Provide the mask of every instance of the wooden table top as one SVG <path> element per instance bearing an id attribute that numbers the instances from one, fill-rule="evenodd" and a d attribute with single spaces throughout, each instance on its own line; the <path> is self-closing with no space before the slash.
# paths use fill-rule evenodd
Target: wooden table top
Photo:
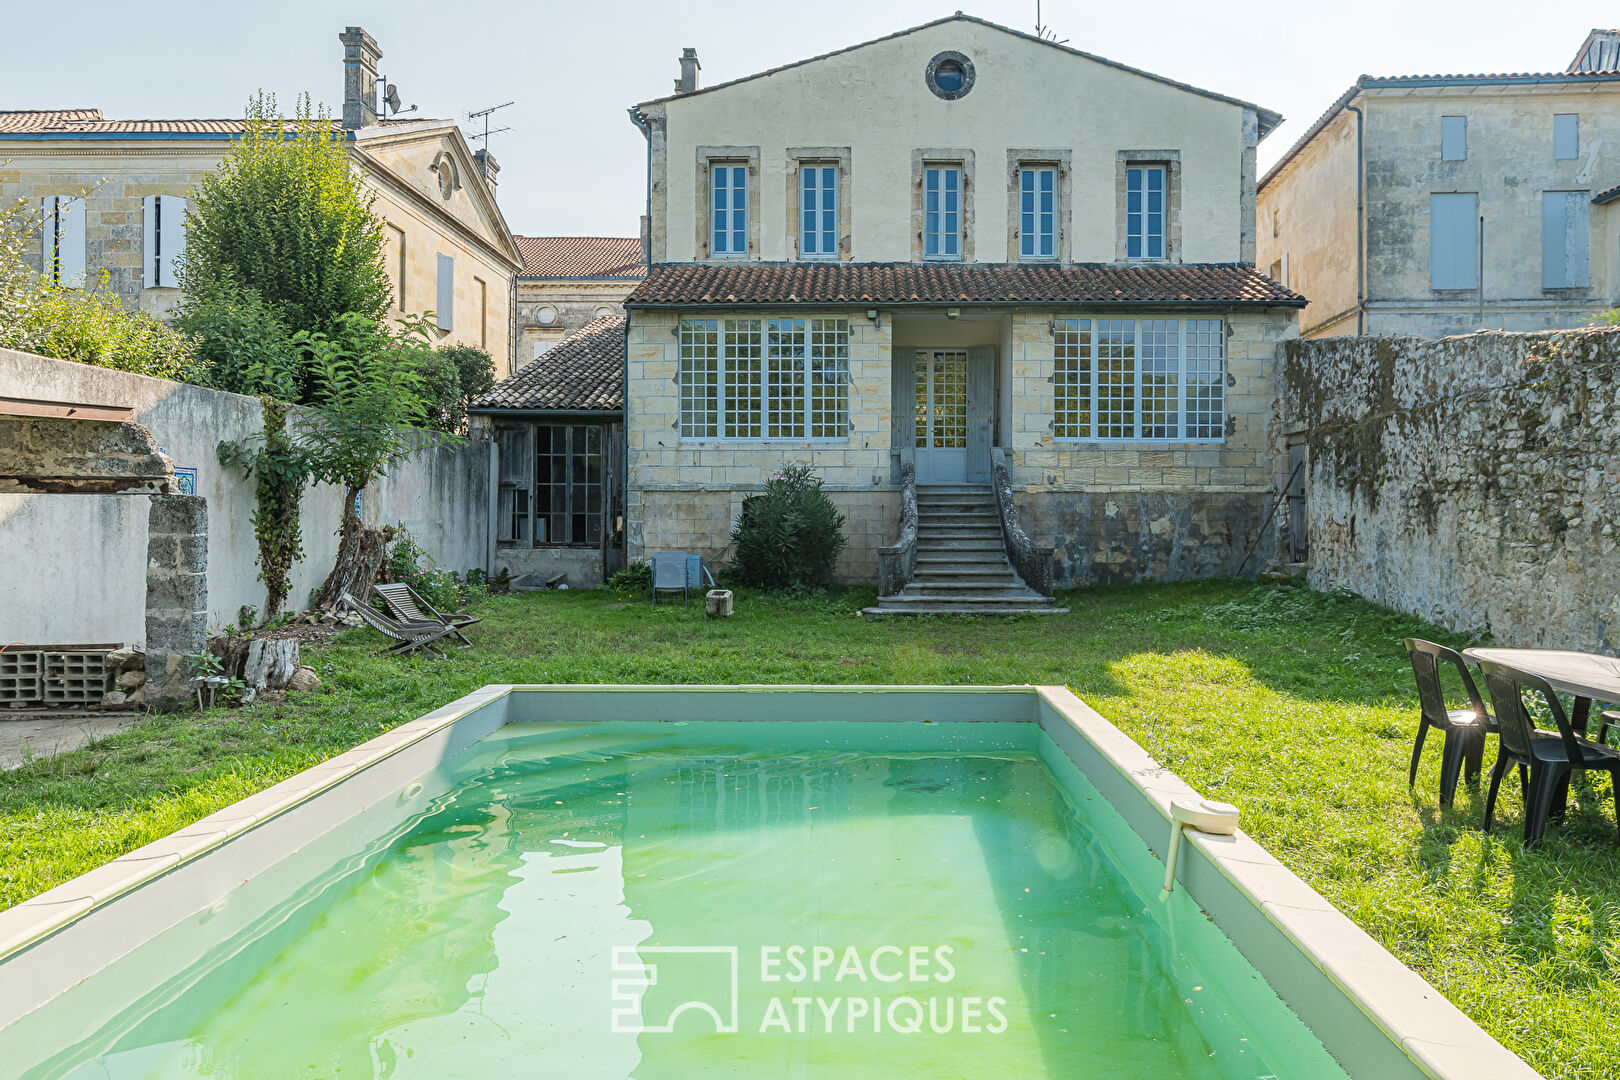
<path id="1" fill-rule="evenodd" d="M 1468 648 L 1461 653 L 1464 657 L 1475 662 L 1485 661 L 1503 664 L 1540 676 L 1559 691 L 1608 703 L 1620 703 L 1620 658 L 1580 652 L 1560 650 L 1494 648 Z"/>

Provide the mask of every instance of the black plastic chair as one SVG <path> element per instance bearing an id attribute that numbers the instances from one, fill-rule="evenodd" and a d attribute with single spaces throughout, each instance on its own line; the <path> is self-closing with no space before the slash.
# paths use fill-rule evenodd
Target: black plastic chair
<path id="1" fill-rule="evenodd" d="M 1600 713 L 1600 719 L 1595 741 L 1600 744 L 1607 744 L 1606 736 L 1608 728 L 1613 727 L 1620 729 L 1620 710 L 1606 710 Z"/>
<path id="2" fill-rule="evenodd" d="M 1416 775 L 1427 732 L 1432 726 L 1445 732 L 1440 779 L 1440 805 L 1452 807 L 1459 776 L 1466 764 L 1469 780 L 1476 780 L 1481 770 L 1486 733 L 1497 731 L 1497 725 L 1486 706 L 1462 656 L 1450 648 L 1423 639 L 1404 639 L 1419 693 L 1421 719 L 1412 754 L 1409 772 L 1409 786 L 1415 785 Z M 1441 683 L 1440 666 L 1442 662 L 1454 667 L 1469 698 L 1469 709 L 1448 709 Z"/>
<path id="3" fill-rule="evenodd" d="M 1613 785 L 1617 820 L 1617 841 L 1620 841 L 1620 751 L 1577 736 L 1558 696 L 1547 681 L 1534 674 L 1493 662 L 1481 662 L 1480 666 L 1500 728 L 1499 755 L 1493 768 L 1486 805 L 1484 829 L 1490 831 L 1499 784 L 1509 762 L 1518 764 L 1525 797 L 1525 845 L 1533 847 L 1540 843 L 1555 799 L 1561 806 L 1572 770 L 1577 768 L 1608 771 Z M 1523 700 L 1525 689 L 1542 696 L 1558 729 L 1556 735 L 1538 730 Z"/>

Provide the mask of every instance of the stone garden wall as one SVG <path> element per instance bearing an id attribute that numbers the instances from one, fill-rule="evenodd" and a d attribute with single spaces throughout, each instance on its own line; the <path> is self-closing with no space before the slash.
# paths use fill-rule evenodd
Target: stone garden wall
<path id="1" fill-rule="evenodd" d="M 1307 450 L 1306 520 L 1310 583 L 1316 589 L 1343 587 L 1374 601 L 1459 630 L 1488 629 L 1502 645 L 1620 652 L 1620 393 L 1620 329 L 1524 334 L 1491 332 L 1441 339 L 1347 337 L 1286 343 L 1273 434 L 1279 461 L 1286 461 L 1288 444 L 1303 442 Z"/>

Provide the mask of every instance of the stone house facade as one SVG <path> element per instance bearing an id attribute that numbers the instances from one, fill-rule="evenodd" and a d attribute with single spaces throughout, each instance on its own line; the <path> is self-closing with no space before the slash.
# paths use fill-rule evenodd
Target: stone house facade
<path id="1" fill-rule="evenodd" d="M 1613 69 L 1620 31 L 1593 31 L 1566 70 L 1540 74 L 1362 77 L 1330 107 L 1259 183 L 1258 265 L 1311 300 L 1299 317 L 1300 336 L 1393 335 L 1442 336 L 1485 328 L 1527 331 L 1584 325 L 1620 300 L 1620 177 L 1611 148 L 1620 143 L 1620 70 Z"/>
<path id="2" fill-rule="evenodd" d="M 847 517 L 849 542 L 838 571 L 847 580 L 874 581 L 880 549 L 897 541 L 907 474 L 922 488 L 989 487 L 994 458 L 1005 460 L 1021 519 L 1036 543 L 1055 549 L 1057 585 L 1231 573 L 1261 528 L 1275 482 L 1266 437 L 1277 343 L 1293 335 L 1302 297 L 1255 271 L 1255 146 L 1282 118 L 1262 108 L 960 14 L 759 75 L 700 89 L 696 53 L 687 49 L 676 94 L 638 105 L 631 116 L 649 140 L 649 275 L 627 300 L 627 558 L 637 560 L 663 549 L 719 553 L 745 498 L 786 462 L 813 465 Z"/>
<path id="3" fill-rule="evenodd" d="M 623 314 L 623 301 L 645 276 L 646 268 L 641 238 L 573 236 L 551 237 L 516 236 L 515 241 L 524 261 L 517 279 L 518 367 L 529 364 L 586 326 L 604 317 Z"/>
<path id="4" fill-rule="evenodd" d="M 128 306 L 164 315 L 179 302 L 175 263 L 183 253 L 186 203 L 198 183 L 213 170 L 245 127 L 241 119 L 108 120 L 97 108 L 0 112 L 0 200 L 27 199 L 41 206 L 41 235 L 33 255 L 36 267 L 62 285 L 95 287 L 105 270 L 108 286 Z M 344 43 L 345 103 L 342 119 L 333 124 L 348 139 L 353 164 L 376 195 L 375 212 L 385 221 L 385 263 L 394 286 L 398 313 L 434 311 L 442 343 L 472 345 L 489 351 L 500 375 L 514 368 L 514 287 L 522 260 L 495 199 L 494 162 L 489 161 L 488 179 L 454 121 L 388 118 L 379 115 L 378 44 L 359 27 L 350 27 L 339 38 Z"/>

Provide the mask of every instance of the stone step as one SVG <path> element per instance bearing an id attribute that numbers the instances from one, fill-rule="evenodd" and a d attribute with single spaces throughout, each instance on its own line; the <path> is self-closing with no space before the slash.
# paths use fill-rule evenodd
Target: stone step
<path id="1" fill-rule="evenodd" d="M 1000 519 L 994 510 L 932 510 L 924 508 L 919 511 L 919 525 L 950 523 L 957 523 L 983 525 L 1000 528 Z"/>
<path id="2" fill-rule="evenodd" d="M 941 538 L 934 537 L 924 538 L 920 536 L 917 543 L 917 549 L 920 558 L 924 554 L 948 552 L 995 552 L 1005 557 L 1004 547 L 999 536 L 992 539 L 975 539 Z"/>
<path id="3" fill-rule="evenodd" d="M 964 602 L 995 604 L 1013 602 L 1024 604 L 1046 603 L 1046 599 L 1023 586 L 988 586 L 970 583 L 929 583 L 925 586 L 916 584 L 909 585 L 896 596 L 887 599 L 906 603 L 935 602 L 957 603 Z"/>
<path id="4" fill-rule="evenodd" d="M 919 484 L 915 487 L 919 498 L 935 495 L 952 495 L 967 494 L 993 497 L 993 489 L 987 485 L 951 484 Z"/>
<path id="5" fill-rule="evenodd" d="M 970 582 L 982 585 L 1015 585 L 1019 583 L 1015 572 L 1009 568 L 997 568 L 991 565 L 978 568 L 966 568 L 958 566 L 931 568 L 919 567 L 913 579 L 913 583 L 924 584 L 958 582 Z"/>
<path id="6" fill-rule="evenodd" d="M 868 619 L 894 616 L 955 615 L 1009 616 L 1018 615 L 1060 615 L 1068 613 L 1068 609 L 1040 604 L 1017 602 L 997 604 L 954 602 L 942 603 L 891 602 L 883 601 L 879 606 L 863 609 L 862 615 Z"/>
<path id="7" fill-rule="evenodd" d="M 920 511 L 961 512 L 980 511 L 994 513 L 998 510 L 994 500 L 961 498 L 938 498 L 936 499 L 919 499 L 917 504 Z"/>
<path id="8" fill-rule="evenodd" d="M 990 542 L 999 545 L 1003 542 L 998 528 L 953 527 L 937 527 L 928 529 L 918 528 L 918 543 L 926 541 L 939 541 L 966 540 Z"/>

